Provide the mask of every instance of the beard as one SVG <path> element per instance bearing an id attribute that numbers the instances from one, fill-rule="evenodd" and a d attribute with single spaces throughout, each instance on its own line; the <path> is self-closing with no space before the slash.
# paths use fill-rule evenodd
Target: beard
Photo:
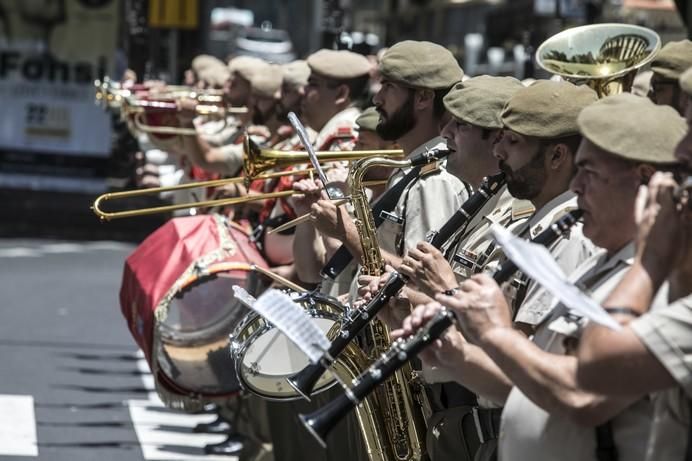
<path id="1" fill-rule="evenodd" d="M 288 113 L 293 112 L 301 119 L 301 104 L 294 104 L 294 107 L 286 107 L 280 100 L 276 105 L 275 114 L 277 119 L 283 123 L 288 123 Z"/>
<path id="2" fill-rule="evenodd" d="M 272 110 L 274 110 L 274 106 L 270 109 L 263 112 L 259 106 L 260 105 L 255 105 L 253 109 L 252 124 L 257 125 L 265 125 L 270 118 Z"/>
<path id="3" fill-rule="evenodd" d="M 388 115 L 380 108 L 376 109 L 380 115 L 380 120 L 376 128 L 376 132 L 383 140 L 390 141 L 396 141 L 412 130 L 416 123 L 416 119 L 413 111 L 414 101 L 413 94 L 409 94 L 408 98 L 401 107 L 387 118 L 382 117 Z"/>
<path id="4" fill-rule="evenodd" d="M 542 190 L 546 181 L 546 173 L 544 165 L 544 147 L 541 146 L 528 163 L 514 172 L 504 161 L 499 161 L 499 168 L 506 176 L 508 190 L 513 197 L 526 200 L 531 200 L 538 196 Z"/>

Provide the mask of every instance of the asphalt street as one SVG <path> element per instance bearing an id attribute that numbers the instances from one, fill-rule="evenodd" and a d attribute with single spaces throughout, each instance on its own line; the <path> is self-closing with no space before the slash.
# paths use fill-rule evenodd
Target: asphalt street
<path id="1" fill-rule="evenodd" d="M 183 415 L 162 406 L 153 393 L 152 381 L 125 324 L 118 305 L 118 293 L 124 260 L 134 247 L 130 244 L 104 241 L 74 242 L 5 239 L 0 241 L 0 294 L 2 319 L 0 323 L 0 460 L 87 461 L 233 459 L 228 457 L 204 457 L 202 446 L 219 441 L 224 437 L 191 433 L 191 429 L 196 423 L 213 419 L 213 415 Z"/>

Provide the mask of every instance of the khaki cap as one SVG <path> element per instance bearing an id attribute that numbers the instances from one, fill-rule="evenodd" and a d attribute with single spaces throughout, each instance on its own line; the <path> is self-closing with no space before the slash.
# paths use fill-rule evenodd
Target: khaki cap
<path id="1" fill-rule="evenodd" d="M 548 139 L 579 134 L 579 128 L 577 124 L 577 117 L 582 109 L 597 100 L 596 92 L 585 86 L 577 86 L 564 81 L 558 81 L 540 80 L 528 87 L 519 89 L 509 100 L 502 113 L 503 126 L 522 135 Z"/>
<path id="2" fill-rule="evenodd" d="M 449 89 L 456 83 L 461 81 L 464 75 L 463 71 L 452 53 L 442 46 L 431 42 L 407 40 L 397 43 L 387 50 L 380 62 L 379 70 L 383 77 L 394 82 L 413 87 L 436 90 L 441 89 Z"/>
<path id="3" fill-rule="evenodd" d="M 305 60 L 297 60 L 290 63 L 282 65 L 283 79 L 283 83 L 293 88 L 298 88 L 303 87 L 307 84 L 310 73 L 310 68 Z"/>
<path id="4" fill-rule="evenodd" d="M 683 90 L 688 96 L 692 97 L 692 67 L 682 74 L 679 80 L 680 86 Z"/>
<path id="5" fill-rule="evenodd" d="M 198 73 L 207 68 L 213 66 L 220 66 L 225 67 L 224 62 L 215 57 L 207 54 L 203 54 L 195 57 L 191 62 L 191 68 L 194 72 Z"/>
<path id="6" fill-rule="evenodd" d="M 336 50 L 322 49 L 310 55 L 307 59 L 307 63 L 311 71 L 325 77 L 337 80 L 345 80 L 358 78 L 368 74 L 371 68 L 370 62 L 365 56 L 346 50 Z"/>
<path id="7" fill-rule="evenodd" d="M 232 75 L 237 74 L 249 81 L 251 81 L 255 73 L 260 73 L 269 70 L 269 64 L 265 61 L 259 58 L 250 56 L 237 56 L 229 61 L 228 67 Z"/>
<path id="8" fill-rule="evenodd" d="M 662 75 L 664 77 L 677 80 L 683 72 L 692 66 L 692 41 L 688 40 L 668 42 L 656 56 L 652 62 L 651 69 L 654 73 Z"/>
<path id="9" fill-rule="evenodd" d="M 455 85 L 444 98 L 443 102 L 447 109 L 455 118 L 479 127 L 489 129 L 499 129 L 503 127 L 501 116 L 504 107 L 511 97 L 524 86 L 520 81 L 512 77 L 498 77 L 485 75 L 471 78 Z"/>
<path id="10" fill-rule="evenodd" d="M 594 144 L 613 155 L 634 161 L 661 164 L 676 163 L 674 151 L 678 143 L 686 133 L 687 128 L 685 120 L 671 106 L 657 105 L 647 98 L 636 96 L 628 93 L 624 93 L 604 98 L 586 108 L 579 114 L 578 123 L 582 135 Z"/>
<path id="11" fill-rule="evenodd" d="M 250 80 L 249 80 L 252 87 L 252 93 L 257 96 L 268 98 L 275 98 L 279 93 L 283 79 L 280 65 L 267 65 L 267 71 L 253 73 Z"/>
<path id="12" fill-rule="evenodd" d="M 371 106 L 364 110 L 361 114 L 355 121 L 360 131 L 368 131 L 375 132 L 380 118 L 379 114 L 374 106 Z"/>
<path id="13" fill-rule="evenodd" d="M 203 69 L 198 72 L 199 79 L 205 82 L 211 86 L 223 86 L 230 76 L 230 72 L 226 66 L 222 65 L 213 65 Z"/>

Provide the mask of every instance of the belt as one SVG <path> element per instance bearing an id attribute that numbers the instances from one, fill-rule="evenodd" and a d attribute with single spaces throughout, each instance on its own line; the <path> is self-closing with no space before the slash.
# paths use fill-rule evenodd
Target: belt
<path id="1" fill-rule="evenodd" d="M 425 386 L 433 412 L 438 412 L 461 406 L 477 406 L 476 396 L 468 389 L 456 383 L 449 382 L 447 383 L 440 383 L 430 384 Z"/>
<path id="2" fill-rule="evenodd" d="M 486 408 L 474 407 L 472 411 L 472 415 L 478 439 L 481 444 L 498 438 L 500 433 L 500 429 L 502 408 Z"/>

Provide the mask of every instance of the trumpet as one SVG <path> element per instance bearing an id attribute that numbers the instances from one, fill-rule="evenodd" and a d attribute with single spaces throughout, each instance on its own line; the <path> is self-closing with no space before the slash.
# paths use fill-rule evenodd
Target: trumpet
<path id="1" fill-rule="evenodd" d="M 304 175 L 311 174 L 312 170 L 284 171 L 264 174 L 267 170 L 302 164 L 311 162 L 306 152 L 288 152 L 266 149 L 260 149 L 246 134 L 244 146 L 244 177 L 231 178 L 182 184 L 174 186 L 126 191 L 103 194 L 96 198 L 91 208 L 94 213 L 102 220 L 107 221 L 115 219 L 171 212 L 183 209 L 227 206 L 265 199 L 286 197 L 298 193 L 293 191 L 286 191 L 240 197 L 194 202 L 131 210 L 111 211 L 105 211 L 101 208 L 103 203 L 121 199 L 153 195 L 165 192 L 203 188 L 216 187 L 243 182 L 248 185 L 252 180 L 263 180 L 290 175 Z M 368 151 L 349 151 L 345 152 L 333 151 L 317 152 L 318 161 L 325 162 L 351 161 L 373 156 L 400 157 L 404 154 L 402 150 L 372 150 Z M 366 183 L 372 185 L 382 184 L 382 180 Z"/>

